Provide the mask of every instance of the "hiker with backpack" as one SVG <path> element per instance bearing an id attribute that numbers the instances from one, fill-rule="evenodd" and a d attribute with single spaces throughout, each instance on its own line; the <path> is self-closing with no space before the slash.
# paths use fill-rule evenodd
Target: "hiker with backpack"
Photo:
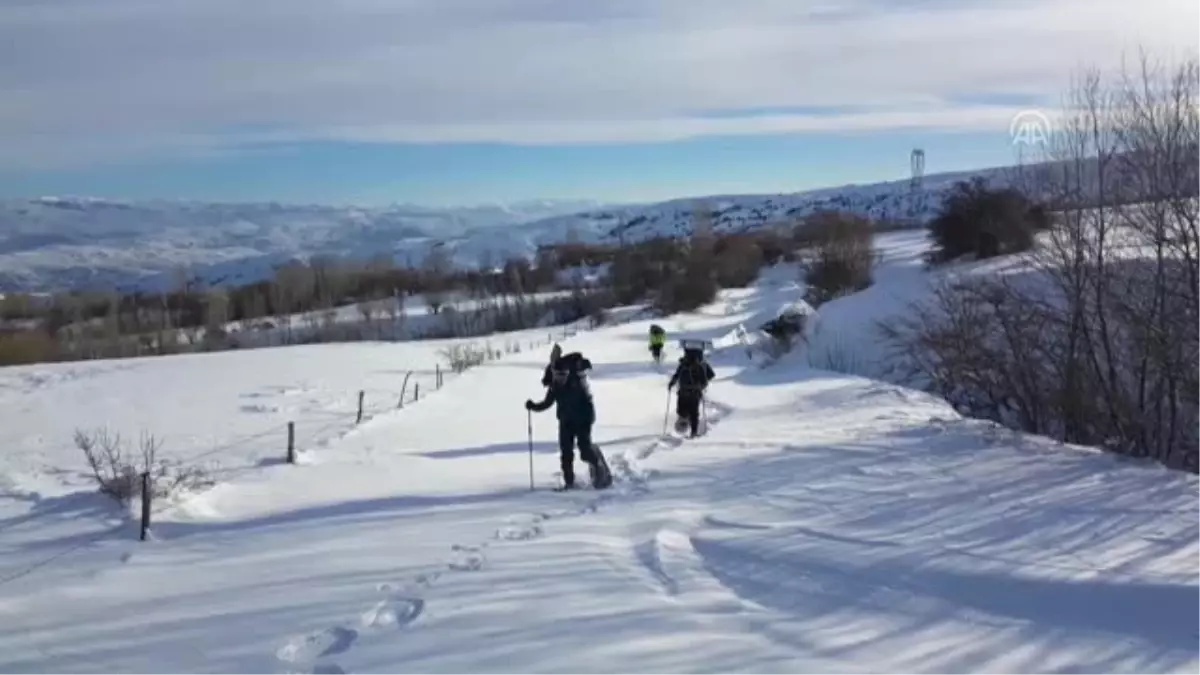
<path id="1" fill-rule="evenodd" d="M 655 324 L 650 326 L 649 333 L 649 349 L 656 364 L 661 363 L 662 357 L 662 352 L 665 345 L 666 337 L 665 330 L 660 326 Z"/>
<path id="2" fill-rule="evenodd" d="M 676 429 L 681 432 L 685 425 L 690 426 L 691 438 L 697 437 L 698 433 L 701 402 L 709 382 L 715 378 L 715 374 L 710 365 L 704 360 L 702 347 L 685 346 L 684 356 L 680 358 L 678 366 L 668 385 L 669 391 L 678 385 L 676 412 L 677 416 Z"/>
<path id="3" fill-rule="evenodd" d="M 602 453 L 591 441 L 592 428 L 596 418 L 593 399 L 587 379 L 586 372 L 591 369 L 591 362 L 579 352 L 558 356 L 548 367 L 543 382 L 547 387 L 545 398 L 541 402 L 525 401 L 525 409 L 540 413 L 555 404 L 559 428 L 560 460 L 564 484 L 563 489 L 572 489 L 575 485 L 574 462 L 574 446 L 578 446 L 580 457 L 588 466 L 593 487 L 603 489 L 611 485 L 612 477 Z"/>

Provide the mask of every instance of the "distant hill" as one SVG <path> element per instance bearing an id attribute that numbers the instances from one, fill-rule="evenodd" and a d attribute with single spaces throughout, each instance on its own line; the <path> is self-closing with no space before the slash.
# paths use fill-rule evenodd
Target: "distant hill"
<path id="1" fill-rule="evenodd" d="M 77 288 L 158 289 L 175 285 L 182 274 L 213 285 L 250 283 L 268 276 L 274 266 L 292 259 L 326 255 L 366 258 L 389 255 L 398 261 L 418 264 L 432 246 L 442 243 L 458 266 L 476 266 L 487 260 L 497 264 L 512 256 L 532 256 L 539 246 L 574 238 L 586 242 L 630 242 L 658 236 L 687 235 L 696 205 L 705 202 L 715 213 L 714 230 L 741 231 L 783 221 L 822 208 L 846 209 L 880 219 L 923 222 L 939 207 L 943 192 L 955 182 L 974 176 L 1003 181 L 1008 167 L 926 176 L 922 191 L 911 191 L 908 180 L 828 188 L 791 194 L 717 195 L 638 205 L 605 206 L 592 202 L 536 201 L 516 205 L 442 209 L 403 205 L 379 208 L 286 205 L 271 203 L 126 202 L 84 198 L 46 198 L 0 201 L 0 291 Z"/>

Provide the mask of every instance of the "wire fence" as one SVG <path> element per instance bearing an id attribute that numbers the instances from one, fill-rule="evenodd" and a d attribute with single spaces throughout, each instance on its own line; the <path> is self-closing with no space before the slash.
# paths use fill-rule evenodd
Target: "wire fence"
<path id="1" fill-rule="evenodd" d="M 399 392 L 389 389 L 361 389 L 354 393 L 355 405 L 350 409 L 305 411 L 295 419 L 221 441 L 217 444 L 183 456 L 172 455 L 170 459 L 180 465 L 201 468 L 212 483 L 227 482 L 267 466 L 283 464 L 301 464 L 303 454 L 334 443 L 362 424 L 379 417 L 411 406 L 441 390 L 450 378 L 462 373 L 439 362 L 434 367 L 431 380 L 413 376 L 421 371 L 410 370 L 406 373 Z M 0 576 L 0 586 L 24 577 L 72 554 L 109 538 L 117 537 L 131 528 L 132 520 L 101 529 L 89 535 L 71 537 L 71 543 Z M 489 345 L 487 360 L 496 360 L 527 350 L 531 351 L 575 336 L 582 330 L 589 331 L 601 326 L 594 321 L 586 319 L 547 331 L 546 337 L 505 338 L 506 349 L 492 350 Z M 142 472 L 143 485 L 139 496 L 141 500 L 140 540 L 152 539 L 151 526 L 154 520 L 179 504 L 174 499 L 154 498 L 155 490 L 147 480 L 148 472 Z M 235 454 L 241 461 L 232 465 L 214 464 L 205 468 L 206 461 Z M 636 315 L 606 325 L 636 320 Z"/>

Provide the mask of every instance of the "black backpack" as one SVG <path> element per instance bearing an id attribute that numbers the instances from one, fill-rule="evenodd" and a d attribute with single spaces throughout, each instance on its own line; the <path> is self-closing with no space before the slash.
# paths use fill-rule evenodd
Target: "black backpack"
<path id="1" fill-rule="evenodd" d="M 548 387 L 551 382 L 560 385 L 566 383 L 574 374 L 578 380 L 585 376 L 586 371 L 591 369 L 592 363 L 579 352 L 574 352 L 562 356 L 549 366 L 543 380 L 543 384 Z"/>
<path id="2" fill-rule="evenodd" d="M 708 380 L 707 365 L 700 350 L 688 349 L 681 360 L 678 384 L 681 391 L 701 391 L 707 386 Z"/>

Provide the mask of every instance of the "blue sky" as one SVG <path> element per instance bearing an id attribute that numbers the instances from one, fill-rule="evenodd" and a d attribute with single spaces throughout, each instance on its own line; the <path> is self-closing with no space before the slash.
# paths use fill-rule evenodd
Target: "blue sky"
<path id="1" fill-rule="evenodd" d="M 158 198 L 379 204 L 397 201 L 443 206 L 551 197 L 635 201 L 724 192 L 772 192 L 906 177 L 911 148 L 925 148 L 928 172 L 998 165 L 1013 161 L 1007 123 L 1022 109 L 1054 110 L 1080 63 L 1112 69 L 1142 46 L 1168 59 L 1197 51 L 1195 0 L 520 0 L 104 0 L 58 0 L 52 3 L 0 1 L 0 196 L 79 195 L 133 199 Z"/>
<path id="2" fill-rule="evenodd" d="M 804 134 L 710 137 L 665 143 L 612 144 L 577 146 L 524 146 L 476 143 L 423 145 L 331 142 L 313 142 L 250 150 L 211 158 L 111 166 L 101 170 L 90 169 L 33 173 L 8 179 L 2 189 L 10 195 L 59 194 L 96 194 L 123 199 L 178 198 L 224 201 L 272 201 L 341 204 L 379 204 L 403 202 L 437 206 L 516 201 L 531 198 L 598 199 L 606 201 L 649 201 L 721 193 L 785 192 L 856 182 L 873 182 L 907 177 L 912 144 L 925 148 L 927 173 L 1012 163 L 1014 156 L 1006 129 L 997 133 L 936 133 Z"/>

